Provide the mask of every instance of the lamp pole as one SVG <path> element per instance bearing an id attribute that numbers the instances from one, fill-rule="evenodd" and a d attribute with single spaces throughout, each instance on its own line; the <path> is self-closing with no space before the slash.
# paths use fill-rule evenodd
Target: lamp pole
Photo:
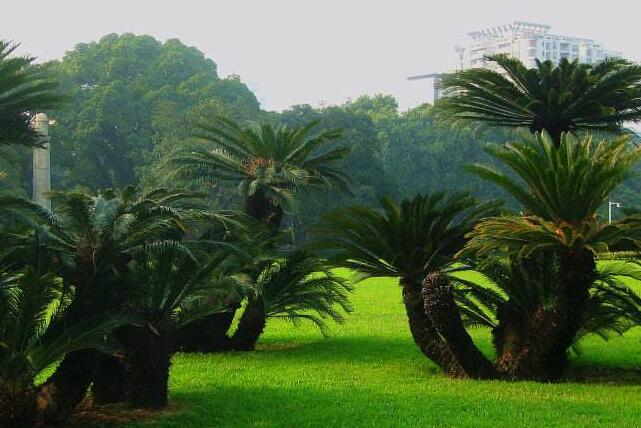
<path id="1" fill-rule="evenodd" d="M 613 207 L 618 208 L 622 207 L 620 203 L 612 202 L 610 197 L 608 204 L 608 222 L 609 224 L 612 223 L 612 209 Z"/>

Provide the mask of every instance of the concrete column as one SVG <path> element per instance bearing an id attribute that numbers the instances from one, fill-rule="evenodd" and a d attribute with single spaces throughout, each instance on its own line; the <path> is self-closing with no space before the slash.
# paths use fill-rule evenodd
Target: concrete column
<path id="1" fill-rule="evenodd" d="M 51 210 L 51 201 L 50 197 L 51 187 L 50 162 L 49 124 L 48 117 L 43 113 L 37 113 L 34 119 L 34 129 L 41 133 L 45 139 L 45 143 L 43 148 L 37 148 L 33 149 L 33 200 L 38 204 L 50 210 Z"/>

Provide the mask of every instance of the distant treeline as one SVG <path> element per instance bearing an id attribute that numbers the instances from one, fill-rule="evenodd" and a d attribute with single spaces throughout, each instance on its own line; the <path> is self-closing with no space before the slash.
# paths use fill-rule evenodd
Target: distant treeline
<path id="1" fill-rule="evenodd" d="M 344 196 L 335 192 L 302 198 L 288 222 L 298 226 L 312 223 L 321 213 L 350 202 L 371 205 L 380 195 L 389 195 L 397 199 L 439 190 L 470 191 L 482 199 L 502 197 L 498 190 L 464 171 L 464 165 L 476 162 L 491 162 L 482 149 L 486 142 L 507 142 L 509 134 L 499 130 L 478 130 L 462 125 L 447 124 L 439 120 L 432 106 L 426 104 L 405 112 L 399 112 L 395 98 L 386 95 L 364 96 L 339 106 L 316 108 L 300 104 L 280 113 L 263 111 L 256 97 L 237 76 L 219 78 L 216 64 L 201 52 L 174 39 L 162 43 L 149 36 L 109 34 L 97 42 L 79 44 L 62 59 L 43 65 L 60 80 L 62 92 L 69 98 L 64 110 L 48 112 L 56 124 L 51 127 L 52 143 L 52 184 L 55 189 L 84 188 L 94 190 L 162 180 L 166 176 L 158 167 L 172 151 L 189 143 L 190 123 L 220 114 L 241 121 L 267 121 L 299 126 L 315 119 L 320 122 L 318 129 L 343 128 L 344 136 L 338 143 L 350 146 L 352 150 L 345 167 L 352 179 L 352 193 Z M 0 188 L 28 195 L 31 183 L 31 162 L 28 149 L 3 146 L 0 150 L 0 169 L 8 174 L 0 179 Z M 640 206 L 641 181 L 638 170 L 615 197 L 629 208 Z M 220 206 L 228 206 L 235 197 L 228 188 L 221 192 L 213 191 Z"/>

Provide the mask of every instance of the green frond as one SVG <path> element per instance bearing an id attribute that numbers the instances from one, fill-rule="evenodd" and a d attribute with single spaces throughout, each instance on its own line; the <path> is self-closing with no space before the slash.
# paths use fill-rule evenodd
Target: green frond
<path id="1" fill-rule="evenodd" d="M 486 59 L 497 64 L 501 71 L 495 71 L 485 68 L 473 68 L 445 75 L 441 83 L 446 95 L 437 101 L 437 109 L 444 115 L 454 119 L 481 122 L 492 126 L 524 128 L 536 132 L 548 131 L 558 147 L 562 133 L 583 130 L 606 130 L 619 132 L 625 121 L 637 121 L 641 119 L 641 66 L 619 59 L 608 59 L 592 65 L 564 59 L 557 63 L 550 61 L 537 61 L 537 67 L 529 69 L 518 60 L 504 54 L 490 56 Z"/>
<path id="2" fill-rule="evenodd" d="M 331 262 L 336 265 L 350 268 L 368 277 L 399 277 L 419 281 L 429 272 L 443 269 L 452 263 L 453 257 L 464 245 L 466 235 L 478 219 L 498 213 L 498 205 L 495 201 L 479 204 L 469 194 L 460 194 L 447 197 L 441 192 L 431 195 L 418 195 L 412 200 L 405 200 L 399 205 L 388 198 L 381 199 L 379 209 L 364 207 L 352 207 L 328 214 L 315 232 L 320 241 L 318 245 L 321 249 L 332 251 Z"/>
<path id="3" fill-rule="evenodd" d="M 27 56 L 18 56 L 14 55 L 18 45 L 12 44 L 6 41 L 0 40 L 0 145 L 9 144 L 14 144 L 34 147 L 41 146 L 44 142 L 42 135 L 35 131 L 31 125 L 34 114 L 40 111 L 58 107 L 64 99 L 57 91 L 58 84 L 45 75 L 41 67 L 32 65 L 34 58 Z"/>

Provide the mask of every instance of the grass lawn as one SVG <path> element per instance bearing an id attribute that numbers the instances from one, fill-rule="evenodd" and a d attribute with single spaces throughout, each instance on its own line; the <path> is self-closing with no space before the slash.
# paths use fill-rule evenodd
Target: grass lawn
<path id="1" fill-rule="evenodd" d="M 271 320 L 257 352 L 210 355 L 176 355 L 171 375 L 171 398 L 177 408 L 149 422 L 132 424 L 128 426 L 193 427 L 239 426 L 271 427 L 276 426 L 370 426 L 543 427 L 552 426 L 577 427 L 592 426 L 641 427 L 641 328 L 606 343 L 594 337 L 584 341 L 581 355 L 574 358 L 575 375 L 583 380 L 560 384 L 540 384 L 529 382 L 469 381 L 448 379 L 437 372 L 436 367 L 417 350 L 409 333 L 398 287 L 393 280 L 369 280 L 358 285 L 352 300 L 356 308 L 343 325 L 332 327 L 332 336 L 325 339 L 310 325 L 294 327 L 284 322 Z M 489 333 L 481 330 L 474 333 L 484 348 L 489 350 Z"/>

